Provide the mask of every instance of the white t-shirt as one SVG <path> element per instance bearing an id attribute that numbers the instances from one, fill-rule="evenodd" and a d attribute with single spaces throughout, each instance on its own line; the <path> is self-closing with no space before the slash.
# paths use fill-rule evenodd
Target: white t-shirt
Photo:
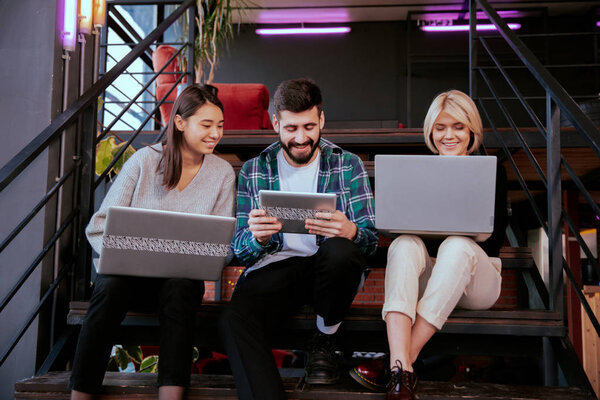
<path id="1" fill-rule="evenodd" d="M 320 161 L 320 150 L 317 149 L 317 157 L 308 165 L 301 167 L 294 167 L 287 162 L 281 149 L 277 155 L 280 190 L 287 191 L 317 193 L 318 176 Z M 271 263 L 295 256 L 310 256 L 316 253 L 318 249 L 316 242 L 316 235 L 303 234 L 283 233 L 283 248 L 278 252 L 267 255 L 258 261 L 247 270 L 247 272 L 260 268 Z"/>

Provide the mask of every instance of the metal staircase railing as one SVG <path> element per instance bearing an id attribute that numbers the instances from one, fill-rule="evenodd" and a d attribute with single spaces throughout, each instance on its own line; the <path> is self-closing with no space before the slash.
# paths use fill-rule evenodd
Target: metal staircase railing
<path id="1" fill-rule="evenodd" d="M 572 220 L 562 205 L 561 198 L 562 194 L 561 167 L 567 172 L 574 184 L 589 204 L 595 216 L 600 217 L 600 209 L 580 178 L 576 174 L 561 152 L 560 112 L 565 113 L 578 132 L 596 155 L 600 158 L 600 131 L 532 52 L 508 26 L 486 0 L 470 0 L 470 95 L 479 104 L 483 116 L 492 129 L 502 147 L 504 155 L 511 166 L 528 199 L 538 221 L 548 236 L 549 281 L 550 309 L 564 314 L 563 299 L 564 294 L 563 271 L 566 275 L 577 297 L 599 336 L 600 326 L 573 273 L 562 254 L 562 222 L 567 224 L 595 270 L 600 277 L 600 265 L 581 236 Z M 508 45 L 545 92 L 546 103 L 545 110 L 545 126 L 525 97 L 507 72 L 507 66 L 503 65 L 495 54 L 488 39 L 479 35 L 476 30 L 476 14 L 478 10 L 483 11 L 496 27 L 504 43 Z M 478 66 L 481 49 L 483 56 L 489 58 L 503 79 L 503 83 L 508 85 L 545 141 L 546 145 L 547 164 L 545 170 L 540 166 L 498 92 L 488 72 L 493 67 L 487 66 Z M 508 123 L 538 175 L 546 192 L 547 214 L 541 211 L 516 164 L 512 155 L 499 133 L 490 112 L 492 101 Z M 480 96 L 479 85 L 481 81 L 491 94 L 491 102 L 485 102 L 490 97 Z"/>
<path id="2" fill-rule="evenodd" d="M 166 67 L 155 73 L 142 88 L 115 117 L 113 121 L 98 134 L 97 125 L 98 99 L 117 78 L 127 72 L 127 68 L 136 60 L 148 56 L 148 50 L 160 40 L 163 34 L 170 26 L 187 12 L 190 35 L 173 58 L 186 49 L 189 61 L 194 59 L 193 33 L 195 0 L 185 0 L 150 33 L 136 44 L 129 53 L 119 61 L 15 156 L 0 169 L 0 191 L 9 190 L 12 182 L 50 146 L 61 138 L 66 129 L 76 129 L 78 133 L 73 166 L 64 173 L 32 209 L 0 243 L 0 254 L 15 239 L 38 213 L 65 187 L 65 183 L 72 179 L 74 183 L 72 192 L 73 206 L 31 263 L 8 293 L 0 302 L 0 313 L 4 310 L 49 252 L 62 250 L 54 247 L 68 228 L 74 230 L 70 246 L 64 246 L 64 254 L 54 260 L 64 260 L 55 267 L 57 271 L 53 281 L 42 295 L 39 302 L 29 314 L 24 324 L 17 328 L 7 347 L 0 350 L 0 367 L 2 366 L 32 323 L 39 315 L 41 310 L 55 294 L 58 286 L 70 280 L 74 288 L 68 300 L 84 299 L 89 289 L 91 250 L 85 239 L 84 229 L 93 211 L 94 190 L 109 172 L 127 146 L 123 147 L 99 178 L 94 179 L 95 152 L 97 143 L 105 137 L 113 127 Z M 166 99 L 168 92 L 155 106 L 129 140 L 128 146 Z M 61 350 L 54 348 L 38 372 L 46 372 Z M 180 73 L 169 94 L 186 75 L 190 75 L 189 82 L 193 80 L 193 62 L 188 70 Z M 65 338 L 61 337 L 55 343 L 66 344 Z M 54 319 L 56 310 L 52 310 Z"/>

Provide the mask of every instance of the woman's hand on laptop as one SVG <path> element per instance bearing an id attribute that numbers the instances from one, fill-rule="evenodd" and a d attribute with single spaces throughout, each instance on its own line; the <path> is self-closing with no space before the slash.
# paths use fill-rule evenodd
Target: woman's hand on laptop
<path id="1" fill-rule="evenodd" d="M 248 222 L 249 229 L 260 244 L 263 245 L 267 244 L 273 235 L 279 232 L 282 226 L 276 217 L 266 216 L 266 211 L 261 209 L 254 209 L 250 211 Z"/>
<path id="2" fill-rule="evenodd" d="M 357 233 L 357 226 L 347 218 L 345 214 L 338 210 L 333 213 L 321 212 L 315 214 L 316 219 L 305 219 L 305 226 L 310 234 L 315 234 L 327 237 L 343 237 L 353 241 Z"/>

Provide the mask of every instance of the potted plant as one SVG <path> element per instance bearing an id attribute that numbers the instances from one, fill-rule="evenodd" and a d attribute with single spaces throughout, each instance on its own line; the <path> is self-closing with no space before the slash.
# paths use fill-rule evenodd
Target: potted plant
<path id="1" fill-rule="evenodd" d="M 115 134 L 113 133 L 112 135 L 100 141 L 97 145 L 95 171 L 99 177 L 112 161 L 116 155 L 126 143 Z M 119 173 L 123 165 L 127 160 L 135 151 L 132 146 L 128 146 L 124 153 L 114 165 L 109 172 L 109 176 Z M 120 140 L 118 144 L 116 140 Z"/>
<path id="2" fill-rule="evenodd" d="M 214 78 L 214 74 L 221 53 L 222 47 L 227 45 L 234 35 L 234 25 L 233 18 L 236 12 L 240 16 L 246 6 L 246 2 L 242 0 L 235 0 L 236 8 L 233 7 L 234 0 L 197 0 L 197 7 L 198 13 L 196 17 L 196 22 L 198 30 L 195 43 L 195 67 L 196 83 L 204 83 L 211 84 Z"/>
<path id="3" fill-rule="evenodd" d="M 95 171 L 96 175 L 100 176 L 113 160 L 116 155 L 126 143 L 126 142 L 113 132 L 109 132 L 107 137 L 98 142 L 96 149 L 96 156 Z M 108 175 L 110 177 L 119 173 L 122 167 L 127 160 L 135 151 L 132 146 L 128 146 L 127 148 L 120 158 L 111 169 Z M 103 101 L 102 97 L 98 97 L 98 109 L 102 109 Z M 102 131 L 102 126 L 98 123 L 97 132 L 98 137 Z"/>

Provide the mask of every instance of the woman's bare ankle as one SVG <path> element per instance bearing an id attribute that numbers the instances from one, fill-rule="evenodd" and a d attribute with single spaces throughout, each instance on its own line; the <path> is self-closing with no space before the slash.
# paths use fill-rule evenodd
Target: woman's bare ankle
<path id="1" fill-rule="evenodd" d="M 71 393 L 71 400 L 89 400 L 93 399 L 93 395 L 92 395 L 88 393 L 81 392 L 74 390 L 72 390 Z"/>
<path id="2" fill-rule="evenodd" d="M 405 357 L 399 357 L 395 359 L 390 358 L 390 370 L 393 371 L 397 368 L 397 369 L 401 369 L 408 372 L 413 372 L 413 368 L 412 363 L 408 361 Z"/>

